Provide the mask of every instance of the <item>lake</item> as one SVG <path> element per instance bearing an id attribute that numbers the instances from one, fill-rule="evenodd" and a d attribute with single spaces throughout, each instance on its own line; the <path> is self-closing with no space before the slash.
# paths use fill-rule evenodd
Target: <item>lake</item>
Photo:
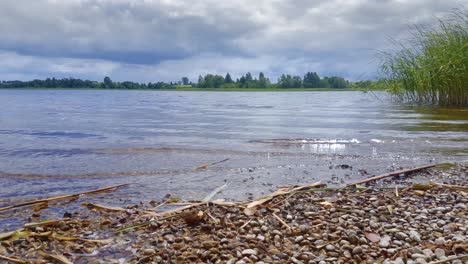
<path id="1" fill-rule="evenodd" d="M 384 92 L 211 92 L 72 90 L 0 90 L 0 185 L 0 200 L 26 199 L 74 193 L 122 183 L 132 182 L 137 183 L 110 196 L 108 202 L 123 203 L 163 198 L 167 193 L 185 199 L 200 199 L 217 187 L 227 183 L 227 188 L 218 197 L 241 199 L 268 194 L 279 186 L 310 183 L 318 180 L 335 185 L 400 168 L 444 162 L 468 161 L 468 109 L 455 110 L 407 107 L 393 103 Z M 194 170 L 198 166 L 223 160 L 229 160 L 203 170 Z"/>

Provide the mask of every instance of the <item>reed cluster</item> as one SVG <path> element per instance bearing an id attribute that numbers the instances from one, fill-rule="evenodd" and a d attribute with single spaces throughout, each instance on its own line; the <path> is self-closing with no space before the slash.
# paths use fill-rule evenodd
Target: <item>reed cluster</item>
<path id="1" fill-rule="evenodd" d="M 407 102 L 419 104 L 426 104 L 443 106 L 464 107 L 468 106 L 468 10 L 456 10 L 447 17 L 439 20 L 437 27 L 427 28 L 416 26 L 412 27 L 411 38 L 404 41 L 394 41 L 395 51 L 380 52 L 380 70 L 383 86 L 398 99 Z"/>

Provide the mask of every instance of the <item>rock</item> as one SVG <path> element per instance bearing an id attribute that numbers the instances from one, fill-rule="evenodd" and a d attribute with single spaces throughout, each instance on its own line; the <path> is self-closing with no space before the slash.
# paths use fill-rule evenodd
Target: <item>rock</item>
<path id="1" fill-rule="evenodd" d="M 437 238 L 434 242 L 436 242 L 434 243 L 440 245 L 444 245 L 446 242 L 444 237 L 439 237 L 441 238 Z"/>
<path id="2" fill-rule="evenodd" d="M 420 234 L 416 231 L 415 230 L 411 230 L 410 232 L 409 230 L 409 237 L 412 241 L 420 243 L 418 242 L 421 242 Z"/>
<path id="3" fill-rule="evenodd" d="M 299 242 L 303 241 L 304 237 L 302 236 L 297 236 L 295 239 L 295 243 L 301 243 Z"/>
<path id="4" fill-rule="evenodd" d="M 143 252 L 144 255 L 152 255 L 156 254 L 156 251 L 155 250 L 151 248 L 146 248 L 148 249 L 144 249 Z"/>
<path id="5" fill-rule="evenodd" d="M 400 240 L 404 240 L 409 237 L 404 233 L 402 232 L 397 232 L 396 234 L 395 232 L 395 237 Z"/>
<path id="6" fill-rule="evenodd" d="M 415 253 L 416 254 L 412 254 L 411 257 L 411 258 L 415 260 L 420 258 L 424 259 L 427 257 L 423 254 Z"/>
<path id="7" fill-rule="evenodd" d="M 245 236 L 245 239 L 248 240 L 253 240 L 257 237 L 253 234 L 249 234 Z"/>
<path id="8" fill-rule="evenodd" d="M 379 243 L 379 246 L 383 248 L 386 248 L 390 246 L 391 237 L 387 235 L 386 235 L 382 237 Z"/>
<path id="9" fill-rule="evenodd" d="M 415 261 L 416 264 L 425 264 L 428 262 L 424 259 L 426 258 L 417 258 Z"/>
<path id="10" fill-rule="evenodd" d="M 335 249 L 335 247 L 333 245 L 329 244 L 324 248 L 328 251 L 334 251 Z"/>
<path id="11" fill-rule="evenodd" d="M 317 240 L 313 243 L 317 246 L 319 246 L 324 244 L 326 242 L 322 240 Z"/>
<path id="12" fill-rule="evenodd" d="M 204 241 L 203 240 L 202 245 L 205 249 L 210 249 L 217 246 L 218 244 L 218 242 L 216 241 L 210 240 L 206 240 L 208 241 Z"/>
<path id="13" fill-rule="evenodd" d="M 246 256 L 255 255 L 257 254 L 256 250 L 250 249 L 246 249 L 242 251 L 242 255 Z"/>
<path id="14" fill-rule="evenodd" d="M 281 251 L 277 250 L 279 249 L 273 248 L 268 251 L 270 255 L 277 255 L 281 253 Z"/>
<path id="15" fill-rule="evenodd" d="M 431 259 L 435 256 L 434 253 L 431 249 L 427 248 L 423 250 L 424 255 L 429 259 Z"/>
<path id="16" fill-rule="evenodd" d="M 379 224 L 373 221 L 369 221 L 369 226 L 373 229 L 378 229 L 379 228 Z"/>
<path id="17" fill-rule="evenodd" d="M 436 248 L 434 254 L 435 252 L 435 256 L 440 260 L 444 260 L 441 258 L 445 257 L 445 252 L 444 250 L 440 248 Z"/>
<path id="18" fill-rule="evenodd" d="M 361 254 L 363 251 L 362 247 L 358 246 L 356 247 L 352 250 L 352 254 L 354 255 L 357 254 Z"/>

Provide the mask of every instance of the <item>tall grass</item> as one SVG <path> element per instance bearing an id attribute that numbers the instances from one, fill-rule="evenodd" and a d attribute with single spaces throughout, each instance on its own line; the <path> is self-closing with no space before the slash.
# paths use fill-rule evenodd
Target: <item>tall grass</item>
<path id="1" fill-rule="evenodd" d="M 399 99 L 410 103 L 461 107 L 468 106 L 468 10 L 457 10 L 444 19 L 439 20 L 438 26 L 428 29 L 416 26 L 412 28 L 412 38 L 405 41 L 394 41 L 397 50 L 380 53 L 380 71 L 384 87 Z"/>

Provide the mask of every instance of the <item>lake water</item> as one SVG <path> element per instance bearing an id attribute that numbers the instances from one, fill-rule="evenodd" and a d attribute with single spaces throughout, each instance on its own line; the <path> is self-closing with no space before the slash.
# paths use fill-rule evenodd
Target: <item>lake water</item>
<path id="1" fill-rule="evenodd" d="M 119 202 L 159 199 L 168 193 L 185 199 L 200 199 L 217 187 L 227 183 L 227 189 L 217 197 L 236 199 L 267 194 L 279 186 L 310 183 L 319 180 L 335 185 L 395 169 L 441 162 L 468 161 L 468 109 L 442 110 L 403 107 L 391 102 L 385 93 L 338 92 L 210 92 L 70 90 L 0 90 L 0 200 L 27 199 L 73 193 L 128 182 L 136 182 L 133 186 L 120 190 L 113 199 L 119 196 Z M 193 170 L 198 166 L 225 159 L 230 160 L 203 170 Z"/>

